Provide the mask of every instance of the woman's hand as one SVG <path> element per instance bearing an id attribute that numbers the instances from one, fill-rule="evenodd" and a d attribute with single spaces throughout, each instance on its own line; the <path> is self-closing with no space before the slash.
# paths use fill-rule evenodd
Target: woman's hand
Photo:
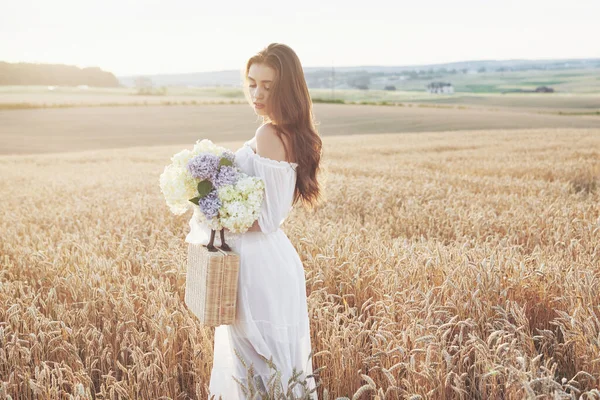
<path id="1" fill-rule="evenodd" d="M 258 220 L 255 220 L 253 224 L 248 230 L 248 231 L 257 232 L 261 232 L 260 225 L 259 227 Z"/>

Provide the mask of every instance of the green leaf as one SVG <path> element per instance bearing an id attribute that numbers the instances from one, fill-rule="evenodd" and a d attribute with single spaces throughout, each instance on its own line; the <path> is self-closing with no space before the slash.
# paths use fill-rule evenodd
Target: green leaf
<path id="1" fill-rule="evenodd" d="M 212 184 L 209 180 L 206 179 L 201 181 L 198 184 L 198 189 L 199 197 L 201 198 L 206 196 L 213 189 L 213 185 Z"/>
<path id="2" fill-rule="evenodd" d="M 232 161 L 224 157 L 223 157 L 220 159 L 219 166 L 233 166 L 233 165 Z"/>
<path id="3" fill-rule="evenodd" d="M 195 197 L 191 199 L 188 200 L 195 204 L 198 205 L 200 197 Z"/>

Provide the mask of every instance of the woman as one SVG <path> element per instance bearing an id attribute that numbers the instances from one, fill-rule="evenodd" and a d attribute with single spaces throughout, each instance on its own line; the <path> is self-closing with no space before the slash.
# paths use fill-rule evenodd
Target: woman
<path id="1" fill-rule="evenodd" d="M 312 105 L 301 64 L 295 52 L 288 46 L 273 42 L 247 61 L 244 73 L 244 91 L 256 114 L 262 117 L 263 123 L 257 130 L 254 138 L 245 142 L 235 153 L 235 163 L 245 173 L 262 178 L 265 183 L 265 196 L 259 216 L 248 232 L 237 236 L 226 231 L 226 241 L 240 256 L 236 321 L 231 325 L 221 325 L 215 328 L 213 369 L 210 377 L 209 396 L 226 400 L 246 398 L 241 386 L 234 377 L 247 387 L 266 388 L 269 377 L 275 372 L 259 355 L 272 360 L 281 373 L 281 381 L 284 393 L 295 366 L 297 372 L 303 371 L 298 381 L 306 379 L 309 389 L 316 387 L 314 378 L 306 378 L 312 371 L 311 344 L 303 264 L 296 250 L 280 227 L 293 205 L 299 202 L 312 208 L 320 199 L 320 187 L 316 177 L 319 170 L 322 143 L 313 123 Z M 198 234 L 204 234 L 201 240 L 206 244 L 209 231 L 207 227 L 199 227 L 193 217 L 190 223 L 191 231 L 185 241 L 198 243 Z M 236 352 L 249 367 L 252 363 L 256 373 L 263 381 L 247 382 L 247 371 Z M 301 385 L 297 385 L 294 394 L 301 395 Z M 317 399 L 316 390 L 311 397 Z"/>

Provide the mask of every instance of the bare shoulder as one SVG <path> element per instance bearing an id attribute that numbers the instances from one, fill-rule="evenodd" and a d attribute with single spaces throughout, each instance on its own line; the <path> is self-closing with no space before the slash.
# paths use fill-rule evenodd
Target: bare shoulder
<path id="1" fill-rule="evenodd" d="M 285 150 L 282 142 L 277 133 L 275 128 L 270 124 L 264 124 L 257 129 L 255 137 L 256 143 L 256 151 L 260 156 L 279 161 L 286 161 L 285 156 Z"/>

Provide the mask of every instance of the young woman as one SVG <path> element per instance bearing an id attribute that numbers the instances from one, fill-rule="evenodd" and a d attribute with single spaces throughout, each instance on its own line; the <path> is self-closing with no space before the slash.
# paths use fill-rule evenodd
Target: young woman
<path id="1" fill-rule="evenodd" d="M 236 321 L 231 325 L 221 325 L 215 328 L 213 369 L 210 377 L 209 398 L 214 394 L 217 400 L 221 395 L 224 400 L 245 399 L 242 389 L 233 376 L 248 387 L 246 369 L 236 353 L 249 365 L 253 363 L 256 373 L 263 380 L 253 382 L 255 387 L 266 387 L 268 379 L 274 372 L 259 355 L 272 360 L 280 371 L 282 388 L 286 390 L 293 368 L 303 372 L 299 381 L 306 379 L 310 389 L 315 388 L 315 379 L 305 377 L 312 373 L 311 342 L 303 264 L 296 250 L 280 226 L 293 206 L 299 202 L 311 208 L 321 200 L 319 183 L 317 177 L 321 156 L 322 143 L 313 121 L 312 104 L 299 58 L 291 48 L 284 44 L 272 43 L 248 60 L 244 72 L 244 91 L 256 114 L 264 120 L 254 136 L 235 152 L 235 163 L 245 173 L 262 178 L 265 183 L 265 196 L 259 217 L 249 231 L 226 241 L 240 256 Z M 297 385 L 295 394 L 301 394 L 301 386 Z M 316 390 L 312 398 L 317 399 Z"/>

